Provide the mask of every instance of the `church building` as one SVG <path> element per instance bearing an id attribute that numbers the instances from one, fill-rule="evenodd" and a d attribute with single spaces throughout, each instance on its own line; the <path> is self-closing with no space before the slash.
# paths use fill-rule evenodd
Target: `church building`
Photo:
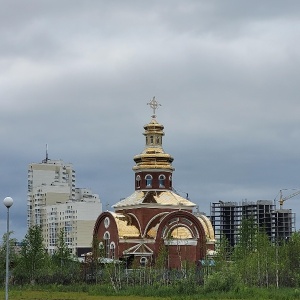
<path id="1" fill-rule="evenodd" d="M 159 105 L 155 98 L 148 103 L 153 110 L 153 114 L 150 122 L 144 126 L 145 146 L 144 150 L 133 158 L 135 163 L 133 167 L 134 175 L 134 192 L 129 196 L 113 205 L 114 211 L 107 211 L 100 214 L 96 221 L 94 228 L 94 236 L 98 239 L 103 250 L 103 254 L 106 258 L 124 260 L 129 268 L 134 264 L 147 265 L 154 264 L 161 253 L 165 253 L 167 268 L 181 268 L 184 261 L 196 264 L 214 249 L 215 240 L 213 228 L 209 219 L 204 215 L 192 212 L 196 204 L 178 194 L 173 187 L 173 175 L 174 169 L 172 165 L 173 157 L 163 150 L 164 126 L 157 121 L 155 113 Z"/>

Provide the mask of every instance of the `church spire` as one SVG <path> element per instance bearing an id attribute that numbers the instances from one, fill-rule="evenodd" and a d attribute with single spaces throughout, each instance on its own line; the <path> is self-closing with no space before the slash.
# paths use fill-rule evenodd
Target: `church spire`
<path id="1" fill-rule="evenodd" d="M 148 103 L 153 110 L 152 120 L 147 124 L 143 126 L 145 130 L 143 134 L 146 138 L 146 143 L 144 151 L 140 154 L 133 157 L 136 164 L 133 168 L 135 174 L 136 190 L 147 189 L 157 190 L 162 189 L 172 189 L 172 173 L 174 169 L 172 165 L 173 157 L 165 152 L 162 146 L 162 139 L 164 135 L 164 126 L 157 122 L 155 113 L 158 107 L 161 106 L 154 98 Z"/>

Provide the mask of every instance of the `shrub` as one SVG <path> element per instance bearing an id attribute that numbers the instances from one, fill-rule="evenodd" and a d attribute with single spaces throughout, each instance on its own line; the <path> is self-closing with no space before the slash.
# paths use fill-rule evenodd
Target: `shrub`
<path id="1" fill-rule="evenodd" d="M 241 281 L 237 273 L 231 272 L 233 271 L 229 271 L 227 272 L 216 272 L 206 276 L 204 280 L 204 291 L 207 292 L 211 292 L 215 291 L 222 292 L 235 291 L 240 289 L 242 285 L 241 286 Z"/>

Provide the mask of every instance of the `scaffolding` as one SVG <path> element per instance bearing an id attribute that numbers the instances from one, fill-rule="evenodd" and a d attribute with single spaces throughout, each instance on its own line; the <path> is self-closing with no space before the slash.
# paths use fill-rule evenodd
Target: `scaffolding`
<path id="1" fill-rule="evenodd" d="M 258 227 L 264 230 L 270 239 L 270 240 L 287 239 L 290 237 L 295 230 L 295 214 L 289 209 L 282 209 L 276 210 L 276 205 L 271 200 L 259 200 L 255 202 L 244 201 L 240 203 L 234 202 L 224 202 L 222 201 L 211 203 L 211 210 L 210 217 L 214 230 L 216 239 L 219 240 L 223 237 L 226 237 L 230 246 L 235 246 L 239 239 L 239 235 L 241 224 L 243 219 L 251 218 Z"/>

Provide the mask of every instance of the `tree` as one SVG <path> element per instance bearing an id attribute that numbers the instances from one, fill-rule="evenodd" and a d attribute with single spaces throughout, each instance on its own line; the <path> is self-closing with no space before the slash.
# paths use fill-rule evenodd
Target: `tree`
<path id="1" fill-rule="evenodd" d="M 246 218 L 242 220 L 240 229 L 239 230 L 239 239 L 237 245 L 235 246 L 234 253 L 235 259 L 242 259 L 256 249 L 256 241 L 258 229 L 257 226 L 252 218 Z"/>
<path id="2" fill-rule="evenodd" d="M 218 271 L 222 270 L 225 268 L 227 268 L 231 260 L 232 253 L 232 249 L 230 245 L 228 240 L 225 235 L 221 235 L 221 237 L 219 241 L 217 242 L 216 247 L 216 254 L 214 257 L 215 266 L 215 270 Z"/>
<path id="3" fill-rule="evenodd" d="M 280 269 L 279 270 L 279 281 L 281 285 L 291 287 L 299 287 L 300 285 L 300 231 L 293 233 L 289 240 L 280 244 L 278 252 L 279 260 L 280 264 L 279 265 Z"/>
<path id="4" fill-rule="evenodd" d="M 58 266 L 62 267 L 70 261 L 72 260 L 72 256 L 70 250 L 67 245 L 65 241 L 65 237 L 66 237 L 64 229 L 62 228 L 59 233 L 58 236 L 56 245 L 56 249 L 52 257 L 52 259 Z"/>
<path id="5" fill-rule="evenodd" d="M 80 273 L 80 264 L 73 256 L 70 251 L 66 242 L 66 235 L 64 229 L 62 228 L 58 235 L 55 251 L 51 258 L 52 266 L 51 265 L 52 276 L 51 280 L 57 283 L 65 284 L 73 282 L 79 279 Z"/>
<path id="6" fill-rule="evenodd" d="M 7 233 L 5 233 L 2 238 L 2 245 L 0 248 L 0 274 L 1 278 L 5 279 L 6 263 L 6 249 L 7 237 Z M 17 262 L 17 258 L 16 247 L 17 240 L 14 238 L 9 238 L 9 260 L 10 266 L 11 268 L 15 266 Z M 8 235 L 10 237 L 13 233 L 11 230 Z"/>
<path id="7" fill-rule="evenodd" d="M 15 277 L 21 281 L 25 281 L 35 283 L 36 279 L 44 272 L 46 272 L 46 267 L 48 266 L 49 258 L 44 248 L 42 232 L 40 226 L 35 225 L 29 228 L 27 233 L 22 243 L 19 262 L 15 271 Z"/>
<path id="8" fill-rule="evenodd" d="M 243 282 L 247 285 L 251 285 L 253 282 L 253 278 L 252 274 L 254 273 L 253 265 L 248 262 L 255 260 L 255 255 L 257 236 L 258 229 L 253 219 L 251 218 L 246 218 L 241 221 L 241 226 L 239 229 L 239 238 L 238 242 L 235 247 L 233 253 L 233 260 L 235 261 L 236 271 L 238 271 Z"/>
<path id="9" fill-rule="evenodd" d="M 91 273 L 94 275 L 91 277 L 95 277 L 95 281 L 97 285 L 98 282 L 99 264 L 99 259 L 101 255 L 101 251 L 103 252 L 103 249 L 100 249 L 99 246 L 99 238 L 96 236 L 98 235 L 93 235 L 92 244 L 92 255 L 90 259 L 90 265 Z M 102 254 L 103 257 L 103 253 Z"/>

